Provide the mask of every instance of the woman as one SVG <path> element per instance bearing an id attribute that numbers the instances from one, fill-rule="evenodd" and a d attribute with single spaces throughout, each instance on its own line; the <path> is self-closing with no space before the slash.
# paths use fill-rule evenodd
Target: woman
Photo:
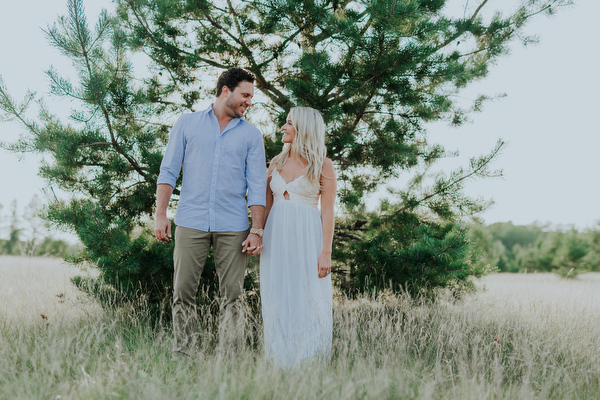
<path id="1" fill-rule="evenodd" d="M 331 252 L 334 227 L 334 207 L 336 192 L 336 180 L 332 161 L 326 157 L 325 136 L 325 126 L 321 114 L 315 109 L 304 107 L 296 107 L 291 109 L 283 128 L 283 151 L 271 161 L 267 181 L 267 196 L 263 242 L 264 248 L 260 262 L 260 283 L 264 328 L 265 357 L 283 366 L 291 366 L 306 358 L 328 356 L 331 348 L 332 324 Z M 318 207 L 320 198 L 320 214 Z"/>

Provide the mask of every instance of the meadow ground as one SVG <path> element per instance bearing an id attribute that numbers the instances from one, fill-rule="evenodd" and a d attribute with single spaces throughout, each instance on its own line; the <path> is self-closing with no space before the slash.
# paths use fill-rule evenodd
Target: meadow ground
<path id="1" fill-rule="evenodd" d="M 0 260 L 0 399 L 407 399 L 595 399 L 600 397 L 600 274 L 584 274 L 568 281 L 551 274 L 494 274 L 486 277 L 476 284 L 483 289 L 459 302 L 441 300 L 433 304 L 417 304 L 403 296 L 390 295 L 352 300 L 336 297 L 334 304 L 334 338 L 332 358 L 328 361 L 313 361 L 292 370 L 281 370 L 263 360 L 260 339 L 234 357 L 223 356 L 217 349 L 213 317 L 202 317 L 200 324 L 202 342 L 197 355 L 183 360 L 173 358 L 170 351 L 172 343 L 169 323 L 155 329 L 148 323 L 143 311 L 128 309 L 106 311 L 73 288 L 67 279 L 82 272 L 64 265 L 61 260 L 2 256 Z M 251 320 L 254 339 L 261 337 L 260 321 Z"/>

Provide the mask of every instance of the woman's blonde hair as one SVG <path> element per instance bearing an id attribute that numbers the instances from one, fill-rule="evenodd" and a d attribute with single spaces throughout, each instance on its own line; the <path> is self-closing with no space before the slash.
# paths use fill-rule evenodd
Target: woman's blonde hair
<path id="1" fill-rule="evenodd" d="M 295 136 L 292 143 L 286 143 L 283 148 L 282 152 L 278 155 L 274 170 L 280 171 L 283 165 L 287 161 L 292 149 L 299 156 L 307 160 L 308 164 L 305 175 L 311 185 L 320 188 L 320 179 L 322 167 L 326 156 L 325 135 L 325 124 L 321 114 L 319 111 L 309 107 L 293 107 L 288 114 L 295 131 Z"/>

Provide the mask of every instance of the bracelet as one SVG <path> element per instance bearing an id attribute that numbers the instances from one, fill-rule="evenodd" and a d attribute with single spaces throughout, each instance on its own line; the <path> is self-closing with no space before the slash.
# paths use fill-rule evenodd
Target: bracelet
<path id="1" fill-rule="evenodd" d="M 251 228 L 250 230 L 250 234 L 255 234 L 262 238 L 264 234 L 264 230 L 263 229 Z"/>

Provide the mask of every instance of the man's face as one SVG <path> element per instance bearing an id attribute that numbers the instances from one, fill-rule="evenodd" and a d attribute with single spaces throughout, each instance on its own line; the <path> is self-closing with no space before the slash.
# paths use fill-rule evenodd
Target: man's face
<path id="1" fill-rule="evenodd" d="M 254 84 L 246 81 L 241 81 L 233 91 L 230 91 L 228 87 L 224 87 L 223 90 L 226 94 L 226 113 L 233 118 L 241 118 L 248 107 L 252 106 L 252 98 L 254 94 Z"/>

